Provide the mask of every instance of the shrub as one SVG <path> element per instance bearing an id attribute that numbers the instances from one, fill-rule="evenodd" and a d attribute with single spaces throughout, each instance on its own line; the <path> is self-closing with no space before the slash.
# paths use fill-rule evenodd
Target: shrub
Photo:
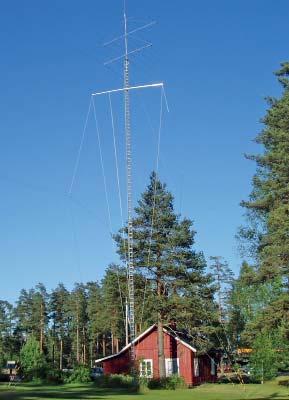
<path id="1" fill-rule="evenodd" d="M 46 382 L 49 384 L 62 384 L 64 381 L 64 377 L 62 372 L 58 370 L 55 370 L 51 369 L 53 370 L 48 370 L 47 373 L 46 378 Z"/>
<path id="2" fill-rule="evenodd" d="M 0 382 L 9 382 L 9 376 L 8 374 L 4 374 L 0 373 Z"/>
<path id="3" fill-rule="evenodd" d="M 75 368 L 72 373 L 65 378 L 65 383 L 87 383 L 91 381 L 90 373 L 90 369 L 85 366 L 81 365 Z"/>
<path id="4" fill-rule="evenodd" d="M 177 375 L 172 375 L 172 376 L 164 378 L 154 378 L 147 381 L 147 384 L 148 388 L 152 390 L 157 389 L 162 389 L 173 390 L 186 387 L 186 384 L 183 378 Z"/>
<path id="5" fill-rule="evenodd" d="M 229 375 L 221 375 L 218 380 L 218 383 L 231 384 L 243 384 L 256 383 L 260 383 L 260 380 L 256 379 L 255 377 L 244 374 L 235 373 L 228 376 Z"/>
<path id="6" fill-rule="evenodd" d="M 43 385 L 44 381 L 42 378 L 38 377 L 32 377 L 27 378 L 30 380 L 30 385 L 40 386 Z"/>
<path id="7" fill-rule="evenodd" d="M 280 385 L 284 386 L 289 387 L 289 379 L 282 379 L 284 380 L 280 380 L 278 383 L 278 385 Z"/>
<path id="8" fill-rule="evenodd" d="M 112 374 L 110 375 L 103 375 L 95 378 L 95 385 L 99 387 L 106 388 L 122 388 L 129 389 L 132 391 L 138 391 L 139 387 L 139 381 L 135 377 L 128 375 L 116 374 Z"/>
<path id="9" fill-rule="evenodd" d="M 20 355 L 21 366 L 25 375 L 26 379 L 31 380 L 37 378 L 42 378 L 46 376 L 47 365 L 44 354 L 41 352 L 40 347 L 38 342 L 34 336 L 30 336 L 27 340 L 23 347 L 21 348 Z"/>

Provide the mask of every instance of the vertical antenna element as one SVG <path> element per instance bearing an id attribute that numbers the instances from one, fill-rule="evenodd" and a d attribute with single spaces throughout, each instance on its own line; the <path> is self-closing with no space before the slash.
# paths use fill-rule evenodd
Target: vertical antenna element
<path id="1" fill-rule="evenodd" d="M 134 369 L 135 355 L 134 341 L 135 337 L 135 315 L 134 292 L 134 274 L 133 251 L 133 238 L 132 215 L 132 157 L 131 134 L 130 108 L 129 87 L 129 67 L 128 50 L 127 27 L 127 20 L 125 10 L 124 11 L 124 27 L 125 31 L 124 38 L 125 51 L 124 64 L 124 88 L 126 89 L 124 92 L 124 101 L 125 123 L 126 149 L 126 161 L 127 183 L 127 201 L 128 223 L 128 273 L 129 317 L 130 333 L 131 349 L 130 358 L 131 356 L 132 369 Z"/>

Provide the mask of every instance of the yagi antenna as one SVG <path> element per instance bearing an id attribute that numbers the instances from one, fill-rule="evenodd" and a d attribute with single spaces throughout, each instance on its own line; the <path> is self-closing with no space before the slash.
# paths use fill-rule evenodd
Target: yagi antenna
<path id="1" fill-rule="evenodd" d="M 127 57 L 127 56 L 135 53 L 145 49 L 152 46 L 152 44 L 150 43 L 148 44 L 143 46 L 139 48 L 133 50 L 127 53 L 104 62 L 104 66 L 105 66 L 121 59 Z"/>
<path id="2" fill-rule="evenodd" d="M 109 41 L 104 43 L 103 46 L 108 46 L 122 39 L 124 39 L 124 44 L 125 50 L 124 54 L 115 57 L 109 60 L 104 62 L 105 66 L 110 64 L 121 59 L 124 59 L 128 57 L 128 56 L 141 51 L 147 48 L 152 47 L 152 43 L 148 43 L 145 45 L 141 47 L 132 50 L 128 50 L 128 37 L 134 34 L 135 33 L 148 28 L 156 24 L 156 21 L 152 21 L 142 26 L 136 28 L 130 31 L 127 31 L 127 26 L 126 7 L 126 3 L 124 0 L 124 34 L 121 35 L 116 37 Z"/>
<path id="3" fill-rule="evenodd" d="M 104 47 L 114 43 L 115 42 L 124 38 L 126 36 L 124 35 L 128 36 L 146 28 L 147 28 L 156 24 L 156 21 L 151 21 L 151 22 L 146 24 L 131 31 L 126 34 L 116 37 L 113 39 L 109 41 L 104 43 L 103 45 Z"/>

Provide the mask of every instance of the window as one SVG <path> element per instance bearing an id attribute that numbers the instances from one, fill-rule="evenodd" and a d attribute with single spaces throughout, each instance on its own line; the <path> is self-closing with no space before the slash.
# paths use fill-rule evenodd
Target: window
<path id="1" fill-rule="evenodd" d="M 198 358 L 194 358 L 194 375 L 195 377 L 199 377 L 199 360 Z"/>
<path id="2" fill-rule="evenodd" d="M 216 368 L 215 361 L 212 357 L 211 360 L 211 375 L 215 375 L 216 371 Z"/>
<path id="3" fill-rule="evenodd" d="M 165 359 L 166 372 L 166 376 L 170 376 L 174 374 L 179 374 L 179 358 L 169 358 Z"/>
<path id="4" fill-rule="evenodd" d="M 153 376 L 153 363 L 152 359 L 143 359 L 145 360 L 141 360 L 139 366 L 140 375 L 141 377 L 152 378 Z"/>

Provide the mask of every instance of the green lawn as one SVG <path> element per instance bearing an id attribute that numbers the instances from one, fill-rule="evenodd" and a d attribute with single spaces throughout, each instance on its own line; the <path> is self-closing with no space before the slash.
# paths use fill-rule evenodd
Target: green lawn
<path id="1" fill-rule="evenodd" d="M 9 387 L 5 384 L 0 384 L 0 400 L 43 400 L 47 399 L 70 400 L 80 400 L 84 399 L 97 400 L 97 399 L 104 400 L 141 400 L 170 400 L 168 399 L 181 400 L 259 400 L 265 399 L 289 400 L 289 389 L 279 386 L 276 381 L 260 385 L 236 385 L 228 384 L 216 385 L 208 384 L 192 389 L 172 391 L 156 390 L 138 394 L 130 394 L 124 391 L 118 390 L 110 390 L 98 389 L 91 385 L 74 385 L 52 386 L 35 386 L 24 384 L 14 387 Z"/>

